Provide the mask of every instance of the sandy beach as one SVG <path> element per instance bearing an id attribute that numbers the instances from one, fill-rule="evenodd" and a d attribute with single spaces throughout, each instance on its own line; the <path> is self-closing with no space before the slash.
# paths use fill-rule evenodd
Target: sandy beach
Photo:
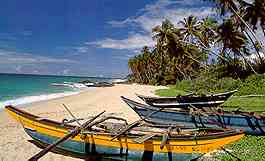
<path id="1" fill-rule="evenodd" d="M 61 121 L 62 119 L 67 118 L 71 118 L 65 110 L 62 105 L 63 103 L 66 104 L 77 117 L 87 117 L 99 113 L 106 109 L 106 114 L 111 115 L 119 116 L 123 117 L 127 119 L 131 122 L 138 119 L 138 117 L 120 98 L 121 95 L 135 100 L 142 101 L 136 97 L 135 93 L 150 95 L 154 95 L 154 90 L 162 87 L 149 86 L 145 85 L 115 85 L 114 87 L 100 88 L 93 89 L 83 92 L 79 94 L 56 99 L 45 101 L 33 103 L 29 105 L 25 105 L 19 106 L 27 111 L 36 115 Z M 7 115 L 6 111 L 0 111 L 0 159 L 2 161 L 21 161 L 29 159 L 33 155 L 41 150 L 27 140 L 31 139 L 23 130 L 20 124 Z M 73 158 L 52 153 L 49 153 L 40 160 L 58 161 L 62 160 L 66 161 L 75 160 L 81 160 L 79 159 Z"/>

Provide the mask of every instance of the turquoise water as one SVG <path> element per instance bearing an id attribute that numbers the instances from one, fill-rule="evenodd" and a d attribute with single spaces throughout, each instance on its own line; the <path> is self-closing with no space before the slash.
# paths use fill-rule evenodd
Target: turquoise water
<path id="1" fill-rule="evenodd" d="M 12 74 L 0 74 L 0 105 L 1 107 L 1 103 L 6 102 L 12 100 L 12 103 L 18 101 L 27 102 L 33 101 L 39 98 L 37 97 L 41 95 L 43 100 L 45 95 L 48 98 L 47 96 L 52 93 L 54 98 L 56 95 L 54 94 L 66 94 L 67 92 L 70 94 L 74 94 L 74 90 L 76 93 L 77 91 L 78 90 L 67 87 L 52 86 L 51 84 L 54 83 L 73 82 L 77 82 L 82 80 L 101 81 L 110 81 L 110 79 L 104 78 L 84 77 L 62 76 L 54 76 L 34 75 Z M 25 101 L 25 99 L 29 100 Z M 36 97 L 31 97 L 34 96 Z"/>

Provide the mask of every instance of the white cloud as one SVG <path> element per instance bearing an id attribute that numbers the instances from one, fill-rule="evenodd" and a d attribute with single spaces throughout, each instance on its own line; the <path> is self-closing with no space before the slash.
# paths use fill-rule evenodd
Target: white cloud
<path id="1" fill-rule="evenodd" d="M 20 38 L 24 38 L 32 36 L 33 32 L 32 34 L 32 31 L 28 30 L 21 30 L 23 31 L 16 32 L 12 32 L 0 33 L 0 40 L 6 42 L 6 41 L 10 42 L 8 41 L 12 42 L 13 40 L 13 42 L 22 39 Z M 1 46 L 3 46 L 3 42 L 1 42 Z"/>
<path id="2" fill-rule="evenodd" d="M 35 74 L 39 74 L 41 73 L 37 70 L 33 70 L 33 73 Z M 20 70 L 19 74 L 21 72 Z"/>
<path id="3" fill-rule="evenodd" d="M 200 0 L 179 0 L 175 1 L 165 0 L 158 0 L 156 3 L 147 5 L 143 8 L 139 10 L 136 16 L 129 17 L 124 20 L 118 21 L 115 20 L 108 22 L 113 27 L 131 27 L 135 34 L 135 35 L 129 34 L 127 38 L 123 39 L 106 38 L 95 42 L 90 42 L 86 44 L 92 45 L 91 44 L 101 48 L 124 49 L 134 50 L 142 48 L 144 45 L 151 46 L 155 45 L 152 39 L 151 32 L 152 28 L 156 26 L 161 24 L 163 20 L 168 19 L 177 26 L 178 22 L 184 18 L 190 15 L 201 17 L 204 17 L 215 14 L 211 7 L 205 6 L 205 3 Z"/>
<path id="4" fill-rule="evenodd" d="M 113 21 L 107 22 L 110 24 L 114 27 L 124 27 L 132 25 L 133 26 L 137 26 L 147 32 L 151 32 L 151 29 L 156 26 L 161 24 L 161 23 L 164 19 L 168 19 L 172 21 L 172 23 L 176 24 L 185 17 L 192 15 L 200 17 L 204 17 L 209 15 L 213 15 L 215 12 L 211 9 L 213 8 L 209 7 L 203 6 L 203 2 L 199 0 L 172 1 L 166 0 L 160 0 L 155 3 L 156 4 L 152 4 L 146 5 L 143 9 L 139 10 L 143 13 L 139 15 L 134 17 L 128 17 L 127 19 L 120 21 Z M 200 7 L 196 6 L 201 3 Z"/>
<path id="5" fill-rule="evenodd" d="M 131 18 L 128 18 L 122 21 L 118 21 L 114 20 L 113 21 L 109 21 L 108 24 L 112 25 L 112 27 L 124 27 L 133 22 L 135 21 Z"/>
<path id="6" fill-rule="evenodd" d="M 89 48 L 85 46 L 82 46 L 74 48 L 76 49 L 78 53 L 87 53 Z"/>
<path id="7" fill-rule="evenodd" d="M 258 53 L 254 53 L 248 56 L 246 56 L 247 59 L 251 61 L 255 60 L 259 60 L 259 57 L 260 55 L 262 59 L 263 58 L 265 57 L 265 54 L 261 52 L 259 52 L 259 56 L 256 54 Z"/>
<path id="8" fill-rule="evenodd" d="M 118 39 L 106 38 L 106 39 L 94 42 L 88 42 L 85 44 L 90 45 L 96 45 L 97 47 L 104 48 L 120 49 L 124 49 L 133 50 L 141 48 L 144 46 L 152 46 L 154 45 L 154 41 L 152 40 L 151 35 L 147 35 L 135 34 L 134 35 L 130 35 L 128 38 L 124 39 L 116 40 Z"/>
<path id="9" fill-rule="evenodd" d="M 150 12 L 154 13 L 155 12 L 158 10 L 162 10 L 168 6 L 171 5 L 181 3 L 185 3 L 185 1 L 181 1 L 177 0 L 179 1 L 162 0 L 158 0 L 156 3 L 152 4 L 147 4 L 143 9 L 139 10 L 145 12 Z M 187 0 L 189 1 L 191 0 Z"/>
<path id="10" fill-rule="evenodd" d="M 0 40 L 9 41 L 16 41 L 18 38 L 13 34 L 15 33 L 0 33 Z"/>
<path id="11" fill-rule="evenodd" d="M 68 73 L 72 70 L 68 69 L 64 69 L 62 72 L 63 76 L 64 75 L 70 74 Z"/>
<path id="12" fill-rule="evenodd" d="M 256 32 L 256 35 L 257 37 L 261 42 L 264 47 L 265 43 L 265 37 L 261 27 L 258 26 L 258 28 Z M 253 37 L 253 36 L 251 37 L 255 40 Z"/>
<path id="13" fill-rule="evenodd" d="M 15 67 L 15 71 L 17 72 L 21 72 L 22 70 L 21 71 L 22 67 L 22 66 L 19 65 Z"/>
<path id="14" fill-rule="evenodd" d="M 155 14 L 159 10 L 164 10 L 166 8 L 170 7 L 171 9 L 188 8 L 199 8 L 198 5 L 203 5 L 206 3 L 200 0 L 159 0 L 152 4 L 148 4 L 142 9 L 139 11 L 146 12 L 147 12 Z M 195 6 L 196 5 L 198 6 Z"/>
<path id="15" fill-rule="evenodd" d="M 32 31 L 28 30 L 25 30 L 20 33 L 24 36 L 31 36 L 33 34 Z"/>
<path id="16" fill-rule="evenodd" d="M 62 59 L 49 57 L 45 56 L 35 55 L 27 53 L 19 53 L 12 51 L 8 51 L 0 50 L 0 54 L 1 58 L 0 60 L 0 64 L 12 64 L 17 65 L 34 64 L 53 63 L 51 64 L 70 63 L 76 63 L 75 61 L 67 59 Z M 20 68 L 21 70 L 21 67 Z"/>

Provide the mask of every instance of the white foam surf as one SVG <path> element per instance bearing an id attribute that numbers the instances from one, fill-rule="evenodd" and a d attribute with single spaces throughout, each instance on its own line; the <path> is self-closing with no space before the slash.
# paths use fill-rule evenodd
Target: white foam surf
<path id="1" fill-rule="evenodd" d="M 14 106 L 18 105 L 27 104 L 35 102 L 43 101 L 57 98 L 73 95 L 80 93 L 82 91 L 74 91 L 72 92 L 55 93 L 50 94 L 46 94 L 35 96 L 29 96 L 21 97 L 16 99 L 4 101 L 0 102 L 0 109 L 1 109 L 8 105 L 12 105 Z"/>

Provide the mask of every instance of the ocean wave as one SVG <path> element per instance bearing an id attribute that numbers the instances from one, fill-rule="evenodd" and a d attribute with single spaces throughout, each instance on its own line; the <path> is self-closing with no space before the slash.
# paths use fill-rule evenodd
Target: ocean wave
<path id="1" fill-rule="evenodd" d="M 74 91 L 70 92 L 56 93 L 49 94 L 45 94 L 36 96 L 28 96 L 22 97 L 15 99 L 4 101 L 0 102 L 0 109 L 4 108 L 4 106 L 11 105 L 19 105 L 31 103 L 41 101 L 53 99 L 63 97 L 77 94 L 81 92 L 82 91 Z"/>

